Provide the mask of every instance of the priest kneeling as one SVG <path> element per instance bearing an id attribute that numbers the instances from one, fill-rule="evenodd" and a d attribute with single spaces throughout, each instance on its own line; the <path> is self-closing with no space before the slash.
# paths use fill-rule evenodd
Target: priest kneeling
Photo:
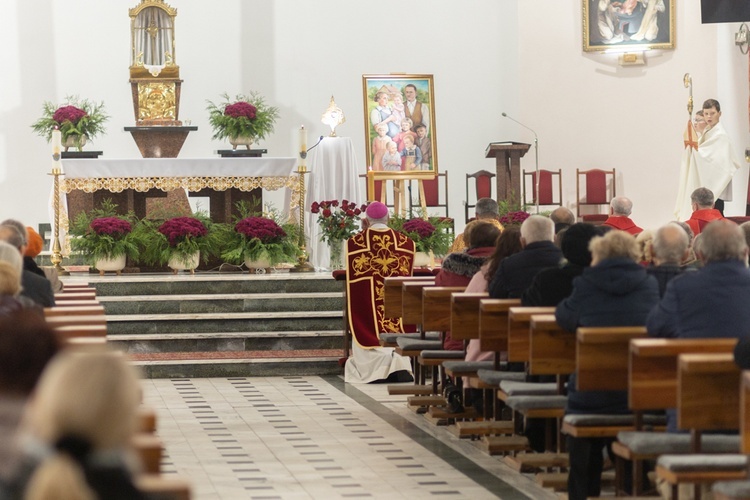
<path id="1" fill-rule="evenodd" d="M 378 334 L 404 332 L 404 326 L 400 318 L 388 318 L 384 316 L 384 281 L 386 277 L 411 276 L 415 246 L 413 241 L 403 234 L 395 231 L 387 226 L 389 216 L 387 207 L 381 202 L 372 202 L 365 211 L 364 230 L 347 240 L 347 273 L 346 277 L 348 318 L 350 330 L 353 336 L 352 353 L 345 366 L 345 382 L 350 383 L 367 383 L 381 381 L 412 381 L 410 360 L 395 353 L 393 348 L 380 347 Z"/>

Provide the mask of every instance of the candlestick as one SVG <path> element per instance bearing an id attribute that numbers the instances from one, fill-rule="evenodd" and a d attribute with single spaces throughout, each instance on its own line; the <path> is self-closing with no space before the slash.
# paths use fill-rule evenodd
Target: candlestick
<path id="1" fill-rule="evenodd" d="M 302 125 L 299 131 L 299 140 L 300 146 L 299 150 L 300 160 L 300 165 L 304 166 L 306 164 L 307 148 L 307 131 L 304 125 Z"/>

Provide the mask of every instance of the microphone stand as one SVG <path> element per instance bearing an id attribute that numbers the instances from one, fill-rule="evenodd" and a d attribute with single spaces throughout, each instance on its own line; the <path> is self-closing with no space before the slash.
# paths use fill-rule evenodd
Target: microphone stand
<path id="1" fill-rule="evenodd" d="M 535 180 L 534 191 L 535 206 L 536 214 L 539 214 L 539 185 L 540 181 L 539 170 L 538 142 L 538 135 L 534 130 L 513 118 L 503 112 L 502 116 L 509 119 L 514 122 L 520 125 L 533 133 L 535 138 L 534 140 L 535 154 Z"/>

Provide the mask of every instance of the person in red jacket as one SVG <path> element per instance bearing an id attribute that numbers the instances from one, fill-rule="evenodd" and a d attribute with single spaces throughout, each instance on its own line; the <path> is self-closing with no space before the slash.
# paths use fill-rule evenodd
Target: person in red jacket
<path id="1" fill-rule="evenodd" d="M 642 232 L 644 230 L 637 226 L 629 217 L 631 214 L 633 205 L 631 200 L 625 197 L 619 196 L 612 199 L 610 203 L 610 215 L 603 225 L 627 232 L 632 235 L 636 235 Z"/>
<path id="2" fill-rule="evenodd" d="M 693 212 L 690 219 L 686 222 L 696 235 L 700 234 L 704 227 L 710 222 L 714 220 L 722 220 L 724 218 L 720 211 L 714 208 L 714 192 L 704 187 L 702 187 L 695 190 L 691 195 L 691 204 Z"/>

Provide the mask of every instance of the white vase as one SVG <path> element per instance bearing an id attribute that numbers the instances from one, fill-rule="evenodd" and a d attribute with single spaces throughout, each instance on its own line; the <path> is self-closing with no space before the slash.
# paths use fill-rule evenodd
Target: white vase
<path id="1" fill-rule="evenodd" d="M 430 253 L 425 252 L 417 251 L 414 255 L 413 267 L 434 267 L 434 257 L 431 251 Z"/>
<path id="2" fill-rule="evenodd" d="M 245 146 L 249 150 L 254 141 L 254 137 L 230 137 L 229 140 L 230 144 L 232 145 L 234 150 L 236 150 L 238 146 Z"/>
<path id="3" fill-rule="evenodd" d="M 271 263 L 266 254 L 264 252 L 260 257 L 254 260 L 247 258 L 245 260 L 245 264 L 248 268 L 250 273 L 264 274 L 266 269 L 271 267 Z"/>
<path id="4" fill-rule="evenodd" d="M 194 274 L 196 268 L 198 267 L 200 259 L 200 252 L 197 251 L 186 258 L 177 254 L 173 254 L 168 261 L 168 267 L 172 269 L 174 274 L 177 274 L 181 270 L 188 270 L 192 274 Z"/>
<path id="5" fill-rule="evenodd" d="M 66 139 L 63 144 L 65 153 L 69 148 L 73 147 L 78 149 L 80 151 L 87 142 L 87 135 L 69 135 Z M 80 141 L 78 144 L 77 141 L 80 137 Z"/>
<path id="6" fill-rule="evenodd" d="M 114 258 L 105 258 L 97 259 L 94 267 L 98 270 L 100 275 L 102 276 L 108 271 L 114 271 L 118 275 L 120 275 L 126 264 L 126 257 L 124 254 Z"/>

